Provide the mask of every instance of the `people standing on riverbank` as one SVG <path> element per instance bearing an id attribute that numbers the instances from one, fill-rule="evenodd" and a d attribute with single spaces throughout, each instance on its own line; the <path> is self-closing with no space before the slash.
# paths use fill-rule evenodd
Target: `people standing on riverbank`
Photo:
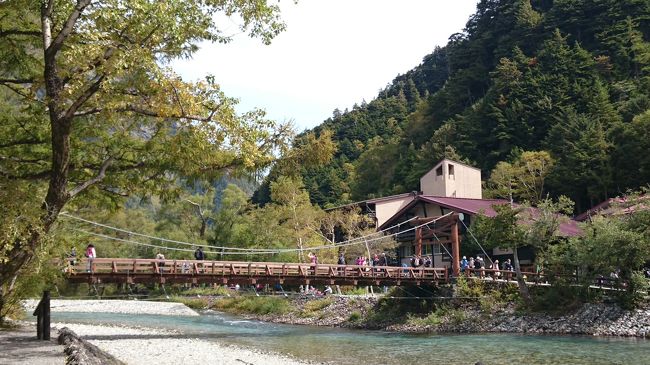
<path id="1" fill-rule="evenodd" d="M 470 259 L 468 263 L 468 269 L 472 270 L 475 269 L 475 261 L 474 257 L 470 257 Z"/>

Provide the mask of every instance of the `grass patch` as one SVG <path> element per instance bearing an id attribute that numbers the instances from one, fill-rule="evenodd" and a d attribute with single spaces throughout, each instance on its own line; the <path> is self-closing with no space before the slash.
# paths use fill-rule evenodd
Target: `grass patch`
<path id="1" fill-rule="evenodd" d="M 418 317 L 408 313 L 407 322 L 408 324 L 418 326 L 435 326 L 442 323 L 443 318 L 445 313 L 440 310 L 436 310 L 425 317 Z"/>
<path id="2" fill-rule="evenodd" d="M 360 312 L 356 311 L 352 311 L 348 319 L 349 322 L 358 322 L 361 320 L 362 316 Z"/>
<path id="3" fill-rule="evenodd" d="M 261 315 L 272 314 L 283 314 L 291 311 L 291 307 L 289 303 L 286 299 L 277 297 L 258 297 L 243 296 L 239 297 L 217 299 L 211 308 L 233 313 L 245 313 Z"/>
<path id="4" fill-rule="evenodd" d="M 199 310 L 202 309 L 207 309 L 209 304 L 207 298 L 190 298 L 184 297 L 174 296 L 170 298 L 172 301 L 182 303 L 190 308 Z"/>
<path id="5" fill-rule="evenodd" d="M 311 312 L 319 311 L 325 308 L 330 305 L 334 302 L 333 298 L 322 298 L 324 299 L 319 299 L 310 301 L 306 303 L 305 302 L 304 309 L 307 311 L 313 311 Z"/>
<path id="6" fill-rule="evenodd" d="M 346 295 L 365 295 L 369 293 L 365 287 L 363 288 L 353 288 L 346 290 L 343 291 L 343 294 Z"/>
<path id="7" fill-rule="evenodd" d="M 182 292 L 183 295 L 195 295 L 218 296 L 225 296 L 229 295 L 233 292 L 222 286 L 214 288 L 210 287 L 200 288 L 192 288 Z"/>
<path id="8" fill-rule="evenodd" d="M 320 311 L 332 304 L 334 302 L 333 298 L 324 298 L 322 299 L 312 300 L 304 304 L 303 310 L 301 314 L 302 317 L 313 317 L 319 314 L 319 319 L 322 319 L 324 316 Z"/>

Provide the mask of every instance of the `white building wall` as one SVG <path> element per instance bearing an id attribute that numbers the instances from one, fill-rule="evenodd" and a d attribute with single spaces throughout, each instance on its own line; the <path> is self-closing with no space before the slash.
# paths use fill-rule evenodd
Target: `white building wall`
<path id="1" fill-rule="evenodd" d="M 482 199 L 481 173 L 480 170 L 451 160 L 445 159 L 424 175 L 420 180 L 420 188 L 424 195 L 448 197 L 467 198 Z"/>
<path id="2" fill-rule="evenodd" d="M 408 197 L 399 198 L 377 202 L 375 204 L 375 213 L 377 221 L 377 227 L 381 226 L 385 222 L 389 219 L 409 203 L 416 197 L 412 196 L 406 196 Z"/>

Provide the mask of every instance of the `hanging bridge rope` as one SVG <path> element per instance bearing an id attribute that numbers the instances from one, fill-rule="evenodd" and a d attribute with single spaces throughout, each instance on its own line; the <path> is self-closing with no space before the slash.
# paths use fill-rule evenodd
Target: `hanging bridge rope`
<path id="1" fill-rule="evenodd" d="M 191 249 L 178 248 L 144 243 L 142 242 L 125 239 L 110 236 L 102 234 L 75 228 L 74 230 L 80 232 L 97 237 L 115 241 L 153 248 L 157 248 L 163 250 L 167 250 L 185 252 L 195 252 Z M 229 255 L 249 255 L 252 253 L 246 252 L 230 252 L 208 251 L 204 251 L 205 253 L 222 255 L 220 254 Z M 258 254 L 276 253 L 277 252 L 271 251 L 265 251 Z"/>
<path id="2" fill-rule="evenodd" d="M 494 265 L 494 262 L 484 249 L 483 247 L 476 238 L 472 232 L 469 228 L 464 222 L 464 221 L 459 219 L 470 235 L 481 249 L 482 251 L 490 261 L 492 266 Z"/>
<path id="3" fill-rule="evenodd" d="M 111 226 L 90 220 L 75 216 L 62 211 L 61 215 L 68 218 L 80 221 L 96 226 L 135 236 L 137 236 L 154 240 L 195 247 L 205 245 L 201 243 L 195 243 L 173 240 L 144 234 L 123 229 Z M 304 248 L 309 250 L 316 249 L 326 249 L 338 247 L 354 243 L 355 244 L 362 243 L 369 237 L 381 234 L 394 228 L 398 228 L 402 225 L 416 218 L 415 216 L 410 219 L 379 231 L 371 233 L 367 235 L 351 239 L 331 245 L 319 246 L 316 247 Z M 223 246 L 208 246 L 215 249 L 238 251 L 253 253 L 267 253 L 270 249 L 243 248 Z M 283 250 L 300 251 L 300 249 L 275 249 L 278 250 Z M 382 236 L 381 239 L 382 239 L 390 236 Z"/>
<path id="4" fill-rule="evenodd" d="M 207 253 L 221 255 L 227 254 L 231 255 L 272 254 L 286 253 L 302 251 L 306 249 L 312 251 L 316 250 L 331 249 L 378 241 L 414 230 L 432 222 L 425 223 L 408 229 L 377 238 L 369 239 L 366 238 L 404 224 L 414 219 L 413 218 L 378 232 L 332 245 L 326 245 L 306 248 L 264 249 L 248 249 L 236 248 L 238 252 L 210 251 L 204 251 Z M 75 228 L 75 230 L 94 236 L 116 241 L 149 247 L 176 251 L 189 252 L 195 251 L 191 249 L 184 249 L 158 245 L 148 244 L 136 241 L 118 238 L 106 235 Z M 113 228 L 118 231 L 129 234 L 129 231 L 109 226 L 99 223 L 72 216 L 66 213 L 65 215 L 91 224 L 96 223 L 97 226 L 107 228 Z M 185 242 L 170 240 L 162 238 L 131 232 L 135 235 L 152 239 L 156 239 L 167 242 L 189 244 Z M 451 215 L 452 213 L 447 214 L 436 218 L 433 222 Z M 228 247 L 214 246 L 207 246 L 213 248 L 229 249 Z M 190 244 L 195 247 L 200 245 L 194 244 Z"/>

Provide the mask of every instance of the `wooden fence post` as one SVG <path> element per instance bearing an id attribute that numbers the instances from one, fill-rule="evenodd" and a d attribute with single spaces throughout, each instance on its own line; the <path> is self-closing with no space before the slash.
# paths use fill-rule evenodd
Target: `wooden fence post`
<path id="1" fill-rule="evenodd" d="M 50 290 L 45 290 L 42 297 L 33 314 L 35 316 L 37 316 L 37 338 L 40 340 L 50 340 Z"/>

